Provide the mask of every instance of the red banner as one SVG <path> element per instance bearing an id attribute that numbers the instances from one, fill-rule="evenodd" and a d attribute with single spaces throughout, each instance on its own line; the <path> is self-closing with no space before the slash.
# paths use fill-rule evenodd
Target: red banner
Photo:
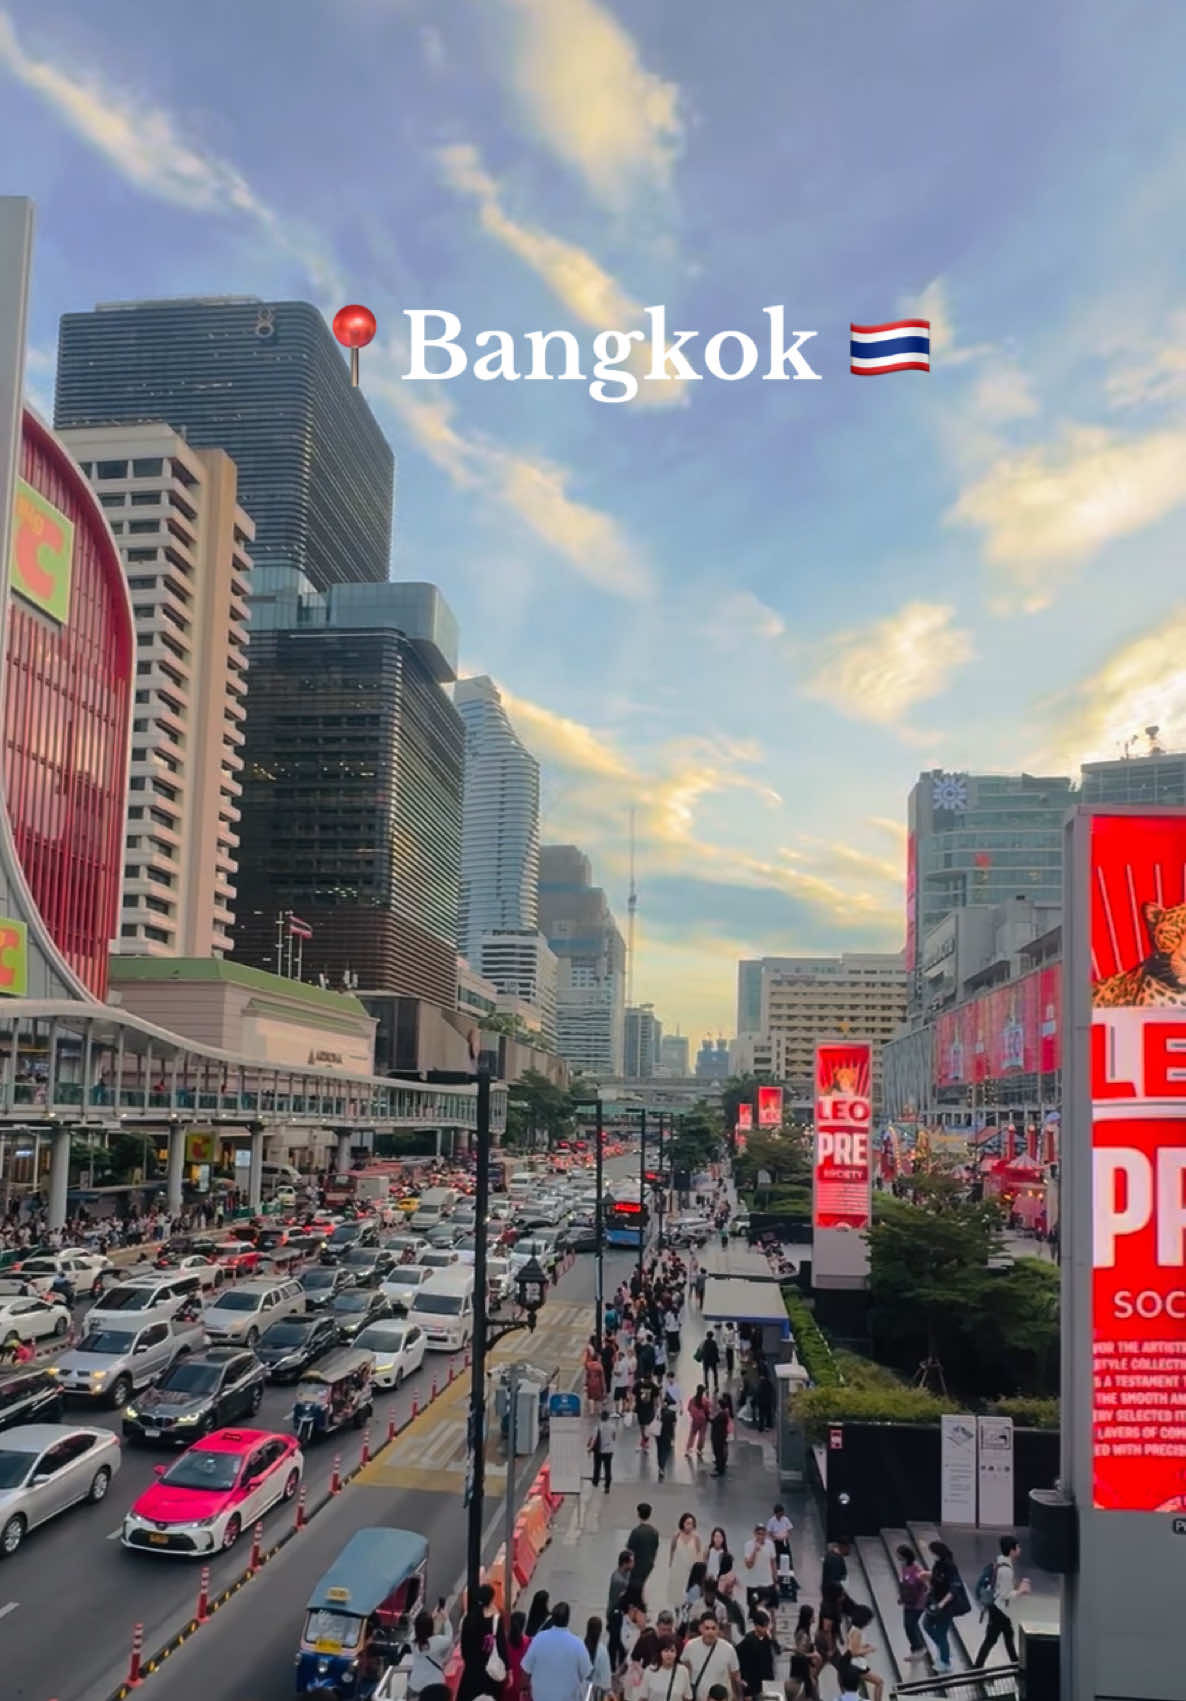
<path id="1" fill-rule="evenodd" d="M 753 1126 L 753 1105 L 747 1102 L 743 1102 L 738 1105 L 736 1127 L 735 1131 L 739 1132 L 751 1130 Z"/>
<path id="2" fill-rule="evenodd" d="M 1039 1037 L 1039 1068 L 1042 1073 L 1050 1073 L 1060 1068 L 1062 1055 L 1061 1036 L 1062 974 L 1060 966 L 1041 969 L 1038 973 L 1039 988 L 1038 1007 Z"/>
<path id="3" fill-rule="evenodd" d="M 1098 816 L 1091 823 L 1090 867 L 1092 980 L 1091 1079 L 1094 1193 L 1093 1352 L 1093 1502 L 1099 1510 L 1186 1512 L 1186 1303 L 1186 1209 L 1183 1204 L 1186 1169 L 1186 1008 L 1186 957 L 1182 948 L 1186 918 L 1186 819 L 1166 816 Z"/>
<path id="4" fill-rule="evenodd" d="M 818 1045 L 816 1052 L 814 1225 L 818 1228 L 865 1229 L 870 1223 L 873 1162 L 871 1131 L 871 1048 L 868 1043 L 841 1043 Z"/>
<path id="5" fill-rule="evenodd" d="M 777 1086 L 759 1086 L 757 1090 L 757 1124 L 759 1128 L 779 1128 L 782 1122 L 782 1089 Z"/>

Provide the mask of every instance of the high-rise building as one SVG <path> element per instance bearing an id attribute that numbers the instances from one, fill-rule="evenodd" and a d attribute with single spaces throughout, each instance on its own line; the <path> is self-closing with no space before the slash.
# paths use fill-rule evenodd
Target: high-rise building
<path id="1" fill-rule="evenodd" d="M 234 956 L 260 967 L 276 967 L 277 920 L 289 910 L 313 930 L 303 949 L 305 974 L 325 973 L 335 985 L 349 969 L 361 993 L 389 994 L 455 1008 L 464 736 L 461 720 L 442 686 L 455 677 L 456 623 L 433 586 L 343 584 L 323 596 L 288 593 L 253 608 L 251 697 L 245 756 L 239 911 Z"/>
<path id="2" fill-rule="evenodd" d="M 786 1081 L 794 1101 L 810 1103 L 814 1092 L 814 1052 L 819 1041 L 847 1036 L 872 1042 L 874 1104 L 880 1103 L 881 1049 L 903 1024 L 906 1016 L 906 972 L 902 953 L 846 953 L 838 957 L 805 957 L 797 959 L 773 959 L 763 975 L 761 1034 L 781 1042 Z"/>
<path id="3" fill-rule="evenodd" d="M 695 1073 L 696 1079 L 710 1081 L 722 1081 L 727 1079 L 731 1073 L 730 1050 L 727 1040 L 719 1037 L 715 1042 L 707 1036 L 701 1043 L 697 1054 Z"/>
<path id="4" fill-rule="evenodd" d="M 689 1055 L 689 1041 L 687 1036 L 676 1034 L 663 1034 L 660 1045 L 660 1062 L 661 1072 L 665 1077 L 682 1079 L 688 1077 L 690 1072 Z"/>
<path id="5" fill-rule="evenodd" d="M 1153 807 L 1186 804 L 1186 753 L 1165 751 L 1154 747 L 1138 755 L 1084 764 L 1081 773 L 1081 802 L 1085 805 L 1105 806 L 1129 804 Z"/>
<path id="6" fill-rule="evenodd" d="M 762 960 L 740 960 L 738 966 L 738 986 L 736 1031 L 738 1035 L 756 1033 L 760 1020 L 762 972 Z"/>
<path id="7" fill-rule="evenodd" d="M 534 1015 L 540 1033 L 549 1049 L 556 1043 L 557 986 L 557 960 L 542 934 L 526 930 L 498 929 L 484 935 L 479 939 L 476 966 L 483 979 L 494 985 L 498 992 L 525 1005 L 524 1015 L 530 1026 Z"/>
<path id="8" fill-rule="evenodd" d="M 655 1075 L 659 1063 L 662 1028 L 661 1022 L 655 1015 L 652 1003 L 639 1006 L 628 1006 L 625 1013 L 624 1052 L 623 1075 L 629 1079 L 649 1079 Z"/>
<path id="9" fill-rule="evenodd" d="M 539 764 L 516 736 L 493 681 L 485 676 L 459 680 L 452 696 L 465 728 L 465 764 L 458 950 L 477 968 L 484 936 L 508 931 L 537 934 L 539 901 Z"/>
<path id="10" fill-rule="evenodd" d="M 351 386 L 347 365 L 320 311 L 305 302 L 263 302 L 254 298 L 206 298 L 105 304 L 90 312 L 65 315 L 61 321 L 54 420 L 58 429 L 150 421 L 168 423 L 197 448 L 222 448 L 238 467 L 239 499 L 256 524 L 253 556 L 257 566 L 295 569 L 319 590 L 341 581 L 381 582 L 387 579 L 392 530 L 393 454 L 360 389 Z"/>
<path id="11" fill-rule="evenodd" d="M 593 886 L 590 859 L 572 845 L 542 846 L 540 856 L 539 925 L 558 961 L 557 1050 L 572 1068 L 597 1076 L 621 1076 L 623 1070 L 625 971 L 625 946 L 602 888 Z"/>
<path id="12" fill-rule="evenodd" d="M 220 449 L 196 450 L 165 424 L 87 428 L 62 433 L 63 440 L 96 490 L 119 547 L 133 604 L 137 650 L 122 910 L 116 951 L 133 955 L 205 958 L 230 954 L 234 919 L 247 657 L 252 521 L 238 504 L 236 468 Z"/>

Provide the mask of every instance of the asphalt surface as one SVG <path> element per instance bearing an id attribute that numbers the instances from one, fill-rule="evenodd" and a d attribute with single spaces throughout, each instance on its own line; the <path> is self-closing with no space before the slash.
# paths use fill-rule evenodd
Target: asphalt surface
<path id="1" fill-rule="evenodd" d="M 30 1534 L 16 1555 L 0 1564 L 0 1692 L 6 1701 L 105 1701 L 126 1673 L 133 1626 L 141 1623 L 146 1656 L 195 1615 L 201 1566 L 193 1560 L 129 1552 L 118 1542 L 123 1514 L 154 1479 L 153 1465 L 174 1457 L 174 1451 L 125 1446 L 122 1465 L 103 1504 L 77 1507 Z M 452 1593 L 464 1568 L 465 1522 L 459 1496 L 373 1482 L 374 1468 L 349 1486 L 150 1679 L 149 1695 L 164 1701 L 207 1701 L 213 1685 L 221 1701 L 256 1701 L 293 1694 L 293 1665 L 304 1599 L 354 1530 L 374 1523 L 420 1530 L 430 1541 L 430 1597 Z M 376 1390 L 371 1449 L 380 1447 L 392 1417 L 402 1428 L 416 1399 L 423 1411 L 435 1379 L 443 1391 L 452 1361 L 457 1377 L 464 1376 L 464 1356 L 436 1352 L 395 1393 Z M 307 1449 L 304 1480 L 311 1509 L 327 1494 L 336 1451 L 348 1471 L 360 1461 L 361 1435 L 350 1427 Z M 582 1254 L 552 1293 L 556 1301 L 592 1303 L 593 1257 Z M 261 1429 L 289 1430 L 294 1388 L 269 1386 L 254 1424 Z M 251 1541 L 248 1531 L 233 1551 L 211 1560 L 211 1595 L 230 1585 L 249 1564 Z M 120 1430 L 120 1414 L 78 1403 L 67 1408 L 67 1421 Z M 280 1505 L 264 1519 L 264 1547 L 274 1544 L 292 1526 L 293 1507 Z M 604 1264 L 607 1294 L 634 1262 L 629 1252 L 610 1252 Z M 397 1462 L 406 1442 L 402 1436 L 385 1454 Z M 498 1546 L 499 1534 L 491 1528 L 490 1552 Z M 524 1466 L 523 1488 L 536 1467 Z M 460 1404 L 446 1398 L 440 1409 Z"/>

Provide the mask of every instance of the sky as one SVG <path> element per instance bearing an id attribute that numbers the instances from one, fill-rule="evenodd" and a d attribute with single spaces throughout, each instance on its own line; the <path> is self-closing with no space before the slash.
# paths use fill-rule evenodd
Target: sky
<path id="1" fill-rule="evenodd" d="M 633 807 L 639 900 L 635 995 L 692 1038 L 733 1031 L 739 957 L 901 948 L 906 795 L 922 770 L 1071 772 L 1157 722 L 1167 745 L 1186 748 L 1186 111 L 1180 98 L 1186 12 L 1179 0 L 1001 0 L 989 7 L 934 0 L 751 0 L 744 8 L 616 0 L 207 0 L 198 13 L 180 0 L 0 0 L 0 192 L 32 195 L 38 216 L 27 389 L 49 408 L 58 316 L 106 300 L 210 293 L 368 304 L 380 328 L 362 363 L 364 389 L 398 456 L 393 576 L 439 583 L 461 624 L 462 672 L 490 673 L 543 768 L 544 836 L 584 847 L 624 923 Z M 780 303 L 820 379 L 714 381 L 648 384 L 627 404 L 597 402 L 585 382 L 407 381 L 409 307 L 455 313 L 466 348 L 481 329 L 595 332 L 644 326 L 643 307 L 664 305 L 670 330 L 764 332 L 764 308 Z M 848 325 L 929 318 L 933 369 L 865 379 L 848 374 Z"/>

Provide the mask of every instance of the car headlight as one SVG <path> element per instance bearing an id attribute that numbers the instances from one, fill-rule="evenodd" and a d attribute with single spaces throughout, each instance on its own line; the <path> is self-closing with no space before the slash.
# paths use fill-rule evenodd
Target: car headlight
<path id="1" fill-rule="evenodd" d="M 125 1407 L 123 1416 L 125 1420 L 137 1420 L 140 1414 L 133 1404 Z"/>
<path id="2" fill-rule="evenodd" d="M 213 1526 L 217 1521 L 220 1514 L 214 1514 L 195 1521 L 197 1526 L 201 1528 L 207 1528 Z"/>
<path id="3" fill-rule="evenodd" d="M 178 1416 L 176 1420 L 177 1424 L 194 1424 L 200 1421 L 201 1414 L 193 1413 L 195 1414 L 186 1414 Z"/>
<path id="4" fill-rule="evenodd" d="M 89 1373 L 91 1382 L 101 1383 L 106 1380 L 109 1373 L 104 1370 L 93 1370 Z"/>
<path id="5" fill-rule="evenodd" d="M 45 1366 L 45 1373 L 52 1377 L 58 1377 L 61 1373 L 61 1367 L 57 1365 Z"/>

